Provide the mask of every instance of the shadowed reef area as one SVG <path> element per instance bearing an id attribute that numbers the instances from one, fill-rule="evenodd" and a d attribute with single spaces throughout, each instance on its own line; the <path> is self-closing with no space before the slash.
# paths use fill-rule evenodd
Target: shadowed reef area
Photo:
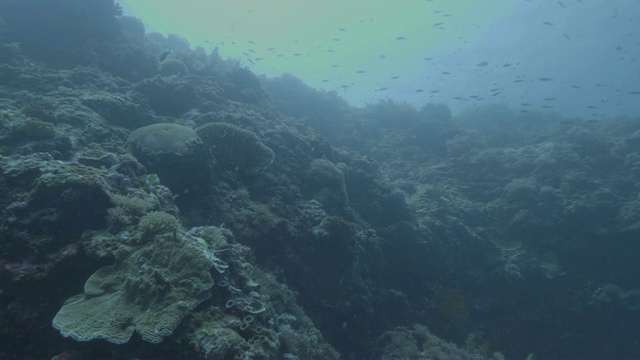
<path id="1" fill-rule="evenodd" d="M 148 33 L 138 19 L 123 16 L 113 1 L 29 1 L 0 1 L 0 359 L 434 359 L 639 359 L 640 313 L 640 181 L 640 122 L 639 118 L 568 119 L 554 113 L 522 113 L 498 106 L 481 107 L 453 116 L 445 104 L 426 104 L 420 109 L 389 100 L 356 109 L 332 92 L 316 91 L 289 74 L 274 79 L 257 76 L 237 62 L 197 48 L 178 36 Z"/>

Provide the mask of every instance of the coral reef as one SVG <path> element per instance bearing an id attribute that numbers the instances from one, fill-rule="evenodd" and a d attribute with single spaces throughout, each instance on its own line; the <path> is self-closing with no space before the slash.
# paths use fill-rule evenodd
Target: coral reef
<path id="1" fill-rule="evenodd" d="M 214 162 L 214 166 L 221 171 L 236 171 L 245 174 L 250 174 L 255 173 L 268 167 L 273 162 L 274 156 L 274 152 L 260 141 L 259 137 L 254 133 L 231 124 L 215 122 L 200 126 L 196 131 L 208 149 Z"/>
<path id="2" fill-rule="evenodd" d="M 376 349 L 376 357 L 382 359 L 402 359 L 447 360 L 467 360 L 484 359 L 483 355 L 479 353 L 472 353 L 460 348 L 454 344 L 446 342 L 432 334 L 426 327 L 417 324 L 410 328 L 400 328 L 384 333 L 377 340 Z M 500 360 L 499 354 L 494 357 L 488 359 Z"/>
<path id="3" fill-rule="evenodd" d="M 141 229 L 146 237 L 152 236 L 154 240 L 131 254 L 118 254 L 116 264 L 98 269 L 87 281 L 84 286 L 84 293 L 68 299 L 53 320 L 53 326 L 65 336 L 69 336 L 78 341 L 86 341 L 98 338 L 119 344 L 127 342 L 135 330 L 145 341 L 156 343 L 171 335 L 182 319 L 201 303 L 211 297 L 209 291 L 214 284 L 208 270 L 217 262 L 222 262 L 215 256 L 216 244 L 210 244 L 201 239 L 183 233 L 177 234 L 178 229 L 164 224 L 167 220 L 163 219 L 163 223 L 153 230 L 157 232 L 153 236 L 148 233 L 149 229 Z"/>
<path id="4" fill-rule="evenodd" d="M 222 59 L 217 52 L 194 48 L 180 36 L 148 33 L 140 20 L 122 16 L 113 0 L 0 1 L 0 174 L 0 359 L 275 359 L 403 359 L 525 359 L 534 351 L 542 358 L 637 358 L 640 254 L 640 187 L 640 124 L 637 118 L 565 119 L 553 114 L 519 113 L 502 106 L 479 107 L 454 115 L 444 104 L 427 104 L 420 109 L 389 100 L 359 108 L 349 106 L 337 93 L 314 90 L 289 74 L 273 79 L 259 78 L 236 61 Z M 163 62 L 158 59 L 166 50 L 172 52 Z"/>
<path id="5" fill-rule="evenodd" d="M 340 214 L 348 216 L 348 205 L 349 201 L 343 172 L 332 162 L 324 159 L 316 159 L 311 162 L 307 175 L 309 177 L 307 182 L 309 190 L 320 203 L 322 203 L 328 213 L 333 214 Z"/>
<path id="6" fill-rule="evenodd" d="M 208 190 L 203 184 L 207 183 L 212 176 L 211 171 L 210 160 L 206 152 L 206 148 L 196 132 L 190 128 L 180 125 L 169 123 L 159 123 L 140 128 L 132 132 L 127 139 L 133 154 L 139 162 L 143 164 L 149 173 L 157 175 L 159 182 L 170 188 L 174 194 L 182 196 L 178 203 L 187 202 L 204 195 Z"/>

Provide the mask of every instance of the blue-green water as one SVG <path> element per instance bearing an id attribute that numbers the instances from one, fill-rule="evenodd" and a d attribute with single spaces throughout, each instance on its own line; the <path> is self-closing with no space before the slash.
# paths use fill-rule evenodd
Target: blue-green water
<path id="1" fill-rule="evenodd" d="M 284 72 L 291 73 L 317 89 L 336 91 L 353 105 L 360 106 L 387 98 L 409 102 L 418 108 L 428 102 L 447 103 L 455 112 L 487 104 L 506 104 L 515 109 L 553 111 L 568 116 L 580 115 L 598 118 L 604 115 L 636 114 L 640 112 L 639 87 L 640 36 L 636 25 L 640 16 L 640 2 L 632 0 L 595 1 L 525 1 L 507 0 L 478 2 L 473 0 L 443 1 L 329 1 L 309 2 L 287 1 L 172 1 L 133 0 L 122 2 L 127 12 L 141 18 L 151 30 L 180 34 L 193 44 L 209 50 L 217 47 L 223 56 L 235 58 L 257 73 L 277 76 Z"/>

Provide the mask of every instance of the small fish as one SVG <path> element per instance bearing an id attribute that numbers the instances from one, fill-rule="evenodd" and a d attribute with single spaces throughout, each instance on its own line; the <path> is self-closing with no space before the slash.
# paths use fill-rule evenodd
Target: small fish
<path id="1" fill-rule="evenodd" d="M 452 73 L 448 72 L 444 71 L 446 72 L 441 72 L 441 74 L 445 75 L 449 75 Z"/>
<path id="2" fill-rule="evenodd" d="M 549 26 L 553 26 L 554 24 L 550 22 L 546 21 L 542 23 Z"/>
<path id="3" fill-rule="evenodd" d="M 355 72 L 359 74 L 366 73 L 366 71 L 364 70 L 359 70 Z"/>
<path id="4" fill-rule="evenodd" d="M 494 92 L 491 96 L 496 96 L 502 93 L 499 91 L 498 92 Z"/>
<path id="5" fill-rule="evenodd" d="M 453 97 L 454 100 L 466 100 L 464 98 L 460 97 Z"/>
<path id="6" fill-rule="evenodd" d="M 520 83 L 525 81 L 521 79 L 517 79 L 512 81 L 515 83 Z"/>
<path id="7" fill-rule="evenodd" d="M 424 60 L 428 61 L 434 59 L 430 57 L 425 57 Z"/>
<path id="8" fill-rule="evenodd" d="M 294 53 L 291 55 L 298 57 L 302 55 L 301 53 Z"/>
<path id="9" fill-rule="evenodd" d="M 484 67 L 488 65 L 489 63 L 488 61 L 485 61 L 481 62 L 475 65 L 478 67 Z"/>
<path id="10" fill-rule="evenodd" d="M 640 95 L 640 91 L 632 91 L 627 93 L 630 95 Z"/>
<path id="11" fill-rule="evenodd" d="M 512 66 L 513 65 L 509 63 L 505 63 L 502 67 L 504 68 Z"/>
<path id="12" fill-rule="evenodd" d="M 338 42 L 342 40 L 339 38 L 333 38 L 333 41 Z"/>
<path id="13" fill-rule="evenodd" d="M 405 40 L 408 38 L 404 36 L 399 36 L 394 39 L 399 40 Z"/>
<path id="14" fill-rule="evenodd" d="M 421 93 L 425 91 L 422 89 L 418 89 L 414 91 L 417 93 Z"/>
<path id="15" fill-rule="evenodd" d="M 271 47 L 266 50 L 270 51 L 274 51 L 276 49 L 272 47 Z"/>
<path id="16" fill-rule="evenodd" d="M 340 66 L 341 65 L 336 64 L 332 64 L 334 65 L 331 65 L 331 67 L 336 68 Z"/>
<path id="17" fill-rule="evenodd" d="M 561 1 L 557 1 L 557 2 L 561 7 L 565 8 L 565 6 Z"/>
<path id="18" fill-rule="evenodd" d="M 571 85 L 571 88 L 578 89 L 582 88 L 581 87 L 577 85 Z"/>
<path id="19" fill-rule="evenodd" d="M 432 26 L 432 27 L 436 27 L 440 26 L 444 24 L 443 22 L 437 22 L 439 23 L 434 23 Z"/>
<path id="20" fill-rule="evenodd" d="M 554 79 L 547 77 L 542 77 L 537 79 L 540 81 L 551 81 Z"/>
<path id="21" fill-rule="evenodd" d="M 439 92 L 439 90 L 433 90 L 429 92 L 432 94 L 434 94 Z"/>
<path id="22" fill-rule="evenodd" d="M 348 31 L 344 28 L 339 28 L 338 30 L 343 32 Z"/>
<path id="23" fill-rule="evenodd" d="M 378 57 L 381 59 L 387 58 L 386 57 L 386 55 L 383 54 Z"/>
<path id="24" fill-rule="evenodd" d="M 541 108 L 550 109 L 548 108 L 553 108 L 553 106 L 551 105 L 542 105 Z"/>
<path id="25" fill-rule="evenodd" d="M 328 79 L 323 79 L 322 82 L 325 83 L 331 81 Z"/>
<path id="26" fill-rule="evenodd" d="M 381 92 L 379 91 L 384 91 L 388 89 L 387 87 L 384 87 L 377 89 L 374 91 Z"/>
<path id="27" fill-rule="evenodd" d="M 597 107 L 595 106 L 589 105 L 587 106 L 586 107 L 586 108 L 591 109 L 597 109 Z"/>
<path id="28" fill-rule="evenodd" d="M 565 33 L 563 33 L 563 35 L 567 40 L 571 40 L 569 36 Z"/>
<path id="29" fill-rule="evenodd" d="M 249 39 L 248 43 L 251 44 L 255 45 L 255 42 L 254 42 L 250 40 Z"/>
<path id="30" fill-rule="evenodd" d="M 393 79 L 393 80 L 401 78 L 400 76 L 392 76 L 391 79 Z"/>
<path id="31" fill-rule="evenodd" d="M 520 103 L 521 106 L 531 106 L 531 104 L 529 103 Z"/>
<path id="32" fill-rule="evenodd" d="M 542 100 L 546 101 L 556 101 L 556 98 L 554 97 L 547 97 Z"/>
<path id="33" fill-rule="evenodd" d="M 168 51 L 164 51 L 158 58 L 159 62 L 163 62 L 168 56 L 169 55 L 174 51 L 172 50 L 166 50 Z"/>

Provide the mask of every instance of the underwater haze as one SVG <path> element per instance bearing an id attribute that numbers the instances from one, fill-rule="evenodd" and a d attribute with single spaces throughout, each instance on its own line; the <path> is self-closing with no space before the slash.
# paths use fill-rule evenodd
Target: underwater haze
<path id="1" fill-rule="evenodd" d="M 640 31 L 637 24 L 640 20 L 640 1 L 634 0 L 547 0 L 494 0 L 490 1 L 460 0 L 386 1 L 382 0 L 320 1 L 279 0 L 275 1 L 124 0 L 123 4 L 127 13 L 141 18 L 150 30 L 181 35 L 193 44 L 211 50 L 217 46 L 222 56 L 236 58 L 253 71 L 271 76 L 289 72 L 317 89 L 336 91 L 353 105 L 358 106 L 388 98 L 408 102 L 417 107 L 430 103 L 445 103 L 455 112 L 468 108 L 491 104 L 504 104 L 524 112 L 535 110 L 553 111 L 566 116 L 585 116 L 600 118 L 607 115 L 636 114 L 640 113 Z"/>
<path id="2" fill-rule="evenodd" d="M 225 0 L 0 0 L 0 360 L 236 360 L 259 359 L 313 360 L 410 359 L 455 360 L 640 360 L 640 69 L 638 65 L 640 1 L 634 0 L 367 0 Z"/>

